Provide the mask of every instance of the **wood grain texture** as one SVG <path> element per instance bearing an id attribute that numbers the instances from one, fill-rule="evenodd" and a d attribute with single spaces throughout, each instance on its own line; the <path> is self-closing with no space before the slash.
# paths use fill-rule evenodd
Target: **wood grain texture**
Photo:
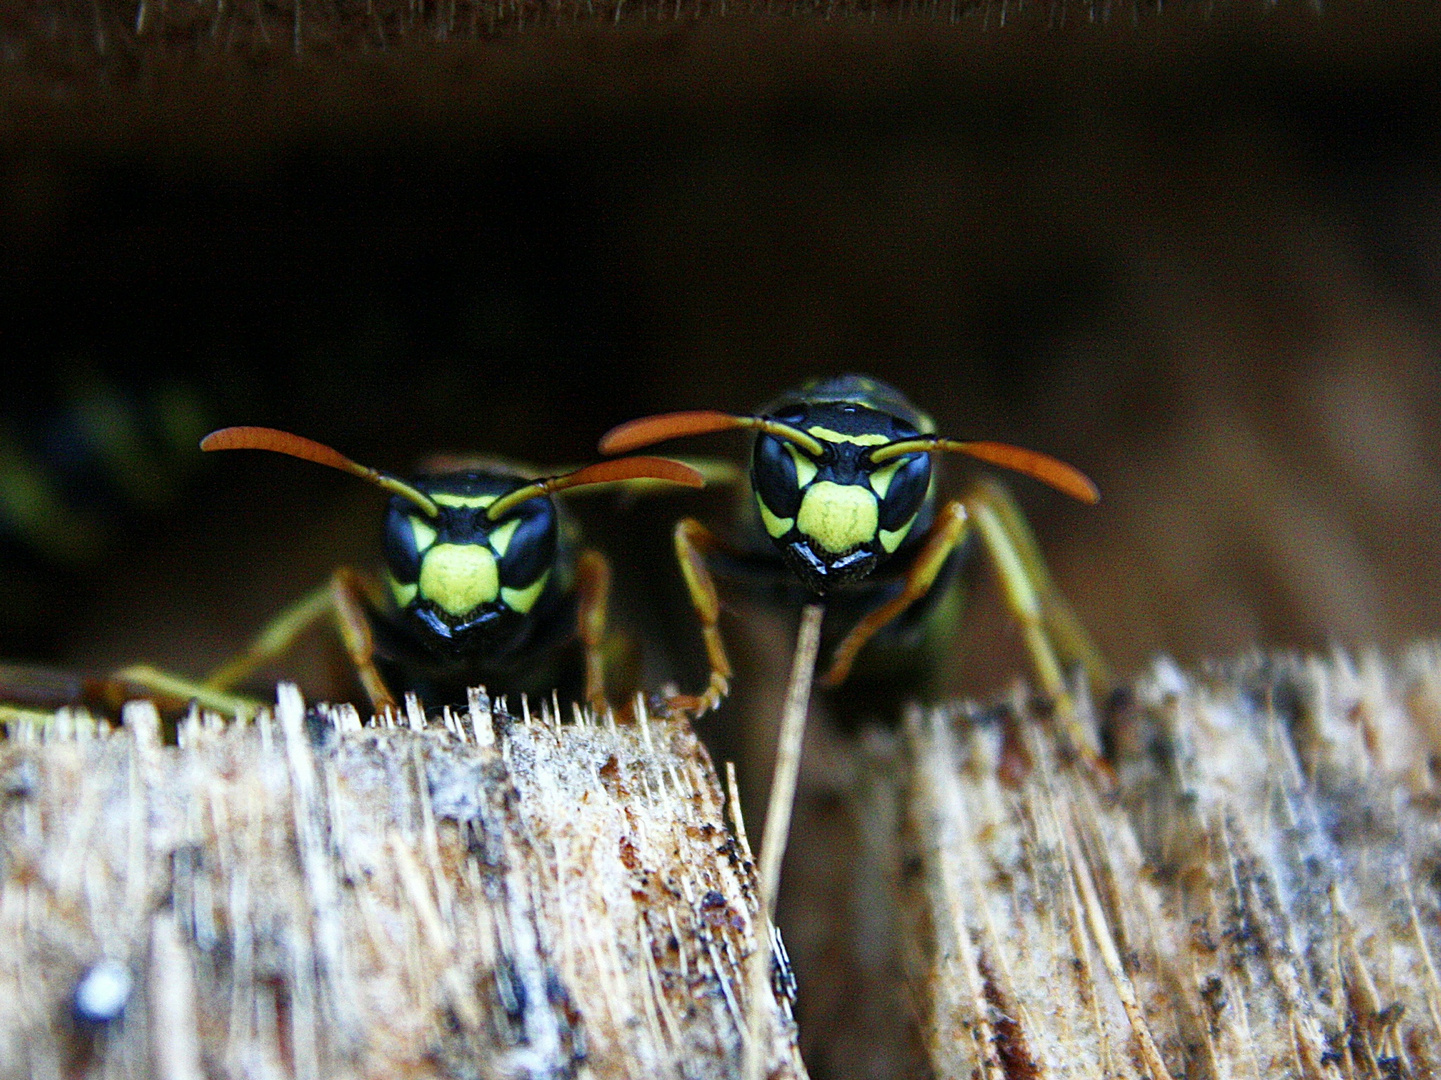
<path id="1" fill-rule="evenodd" d="M 692 731 L 679 723 L 558 722 L 552 708 L 519 719 L 477 695 L 469 711 L 363 728 L 351 709 L 311 709 L 284 689 L 275 715 L 244 726 L 195 717 L 180 726 L 178 746 L 163 745 L 153 710 L 131 705 L 121 729 L 62 713 L 42 728 L 17 724 L 0 750 L 0 1077 L 468 1076 L 737 1076 L 748 993 L 742 971 L 754 945 L 754 874 L 749 846 Z M 1422 1078 L 1441 1071 L 1441 807 L 1434 768 L 1441 736 L 1441 650 L 1427 645 L 1396 659 L 1258 657 L 1192 674 L 1161 660 L 1110 703 L 1103 722 L 1115 776 L 1086 768 L 1064 750 L 1044 709 L 1022 696 L 983 708 L 957 703 L 910 711 L 902 731 L 857 742 L 854 812 L 865 840 L 849 862 L 862 921 L 894 924 L 931 1076 L 972 1078 Z M 74 988 L 106 958 L 129 971 L 135 988 L 122 1020 L 100 1025 L 74 1016 Z M 764 995 L 769 1076 L 803 1076 L 784 978 Z"/>
<path id="2" fill-rule="evenodd" d="M 427 725 L 416 707 L 401 724 L 363 728 L 350 708 L 306 711 L 297 693 L 282 686 L 276 713 L 244 726 L 195 717 L 180 725 L 178 746 L 162 745 L 153 708 L 131 704 L 119 729 L 65 715 L 0 745 L 4 807 L 0 834 L 0 1076 L 529 1077 L 731 1076 L 738 1070 L 747 994 L 742 972 L 753 941 L 753 866 L 743 833 L 733 833 L 710 760 L 687 725 L 651 722 L 619 726 L 580 715 L 563 725 L 550 708 L 518 719 L 477 695 L 470 708 Z M 121 963 L 136 987 L 121 1020 L 99 1025 L 74 1017 L 76 985 L 104 958 Z M 763 1002 L 770 1076 L 803 1076 L 786 996 L 767 992 Z"/>
<path id="3" fill-rule="evenodd" d="M 1192 676 L 1162 661 L 1135 684 L 1110 718 L 1118 777 L 1114 790 L 1060 755 L 1044 721 L 1025 714 L 1024 704 L 983 714 L 950 708 L 910 714 L 904 740 L 905 780 L 895 788 L 908 817 L 904 889 L 912 919 L 907 947 L 935 1073 L 959 1078 L 1132 1077 L 1382 1078 L 1435 1076 L 1441 1068 L 1441 989 L 1434 960 L 1441 949 L 1441 818 L 1434 772 L 1441 701 L 1441 652 L 1420 647 L 1391 666 L 1379 660 L 1260 658 Z"/>

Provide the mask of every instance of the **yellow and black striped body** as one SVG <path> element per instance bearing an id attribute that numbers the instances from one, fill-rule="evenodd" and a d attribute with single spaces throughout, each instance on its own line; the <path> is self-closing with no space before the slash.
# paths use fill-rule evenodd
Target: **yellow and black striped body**
<path id="1" fill-rule="evenodd" d="M 760 586 L 785 603 L 796 606 L 822 595 L 827 607 L 823 651 L 835 643 L 865 615 L 901 592 L 911 562 L 935 518 L 937 473 L 930 454 L 919 451 L 875 467 L 867 458 L 873 448 L 935 432 L 933 421 L 891 386 L 860 374 L 814 380 L 775 399 L 757 412 L 812 436 L 824 452 L 816 457 L 790 441 L 759 431 L 751 451 L 752 504 L 746 517 L 741 559 L 715 558 L 720 575 Z M 962 566 L 973 558 L 973 540 L 953 549 L 930 591 L 877 634 L 863 654 L 859 677 L 897 673 L 913 679 L 949 642 L 963 606 Z"/>
<path id="2" fill-rule="evenodd" d="M 581 691 L 593 709 L 604 710 L 610 566 L 598 552 L 577 549 L 552 497 L 558 492 L 638 481 L 658 481 L 692 487 L 704 486 L 703 476 L 690 466 L 660 458 L 626 457 L 551 476 L 538 476 L 489 458 L 434 458 L 430 469 L 411 482 L 360 464 L 322 443 L 271 427 L 235 426 L 213 432 L 200 442 L 202 450 L 267 450 L 352 474 L 390 493 L 383 537 L 385 565 L 380 580 L 342 565 L 328 581 L 273 620 L 248 649 L 192 688 L 214 699 L 287 650 L 300 631 L 326 613 L 331 614 L 368 697 L 378 711 L 396 707 L 395 689 L 415 690 L 431 706 L 464 699 L 467 688 L 482 686 L 503 692 L 546 690 Z M 557 648 L 570 640 L 578 642 L 574 681 L 558 675 Z M 182 686 L 164 673 L 142 671 L 150 686 Z"/>
<path id="3" fill-rule="evenodd" d="M 1105 681 L 1104 664 L 1050 579 L 1030 530 L 1011 497 L 994 482 L 978 481 L 961 498 L 938 501 L 933 459 L 939 453 L 958 453 L 1033 477 L 1083 502 L 1094 503 L 1100 493 L 1080 470 L 1042 452 L 988 440 L 959 440 L 936 435 L 932 421 L 892 387 L 863 375 L 844 375 L 810 382 L 748 416 L 700 409 L 638 418 L 608 431 L 598 446 L 606 454 L 626 453 L 676 438 L 738 429 L 752 431 L 750 527 L 738 548 L 692 518 L 679 521 L 673 533 L 677 558 L 698 617 L 710 666 L 710 679 L 702 694 L 677 697 L 678 704 L 699 714 L 716 707 L 728 692 L 732 671 L 719 627 L 720 603 L 711 572 L 768 583 L 773 591 L 803 601 L 823 598 L 826 608 L 825 628 L 834 641 L 820 685 L 834 687 L 848 680 L 859 658 L 890 669 L 913 666 L 956 625 L 960 612 L 959 572 L 977 540 L 990 552 L 1009 605 L 1021 623 L 1043 688 L 1059 698 L 1065 693 L 1063 664 L 1081 662 L 1096 681 Z"/>

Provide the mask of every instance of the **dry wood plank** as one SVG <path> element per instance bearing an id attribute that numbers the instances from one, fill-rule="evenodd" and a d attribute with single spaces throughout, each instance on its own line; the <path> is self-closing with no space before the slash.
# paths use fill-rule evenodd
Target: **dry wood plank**
<path id="1" fill-rule="evenodd" d="M 350 709 L 305 710 L 292 692 L 271 717 L 240 726 L 197 715 L 181 726 L 178 746 L 162 745 L 153 711 L 133 706 L 122 729 L 65 714 L 0 746 L 0 1076 L 731 1076 L 739 1073 L 755 910 L 754 866 L 702 748 L 685 724 L 560 723 L 551 708 L 518 719 L 484 701 L 428 726 L 417 710 L 391 726 L 363 728 Z M 856 804 L 878 850 L 851 865 L 890 870 L 917 1014 L 935 1076 L 1027 1080 L 1040 1077 L 1395 1078 L 1441 1073 L 1441 808 L 1435 768 L 1441 746 L 1441 649 L 1421 646 L 1397 661 L 1269 657 L 1188 674 L 1159 661 L 1107 713 L 1115 778 L 1101 777 L 1066 755 L 1048 718 L 1022 695 L 986 709 L 957 703 L 911 712 L 900 736 L 862 739 Z M 72 996 L 107 958 L 134 983 L 124 1018 L 110 1025 L 77 1021 Z M 765 993 L 769 1075 L 803 1076 L 788 999 Z M 872 898 L 888 895 L 874 882 L 855 886 Z"/>
<path id="2" fill-rule="evenodd" d="M 652 1077 L 724 1077 L 738 1072 L 748 1003 L 744 961 L 754 948 L 754 867 L 742 834 L 734 833 L 710 759 L 687 724 L 649 720 L 622 726 L 577 712 L 564 724 L 550 706 L 515 716 L 477 694 L 469 707 L 428 725 L 417 707 L 390 725 L 364 727 L 350 708 L 306 709 L 295 690 L 282 687 L 275 711 L 245 725 L 195 714 L 180 726 L 177 745 L 163 745 L 154 709 L 132 703 L 120 728 L 64 713 L 39 729 L 20 724 L 0 755 L 0 1077 Z M 787 999 L 765 986 L 764 1054 L 773 1077 L 804 1077 Z M 108 972 L 133 983 L 122 1017 L 106 1024 L 76 1014 L 76 988 Z"/>
<path id="3" fill-rule="evenodd" d="M 1417 1078 L 1441 1075 L 1441 811 L 1436 772 L 1441 733 L 1441 649 L 1420 646 L 1398 661 L 1260 657 L 1190 675 L 1162 660 L 1133 685 L 1108 720 L 1117 769 L 1114 787 L 1065 756 L 1048 725 L 1021 700 L 987 711 L 950 707 L 911 712 L 899 754 L 906 766 L 894 790 L 905 812 L 909 873 L 896 875 L 911 918 L 908 954 L 933 1068 L 942 1077 L 1094 1077 Z"/>

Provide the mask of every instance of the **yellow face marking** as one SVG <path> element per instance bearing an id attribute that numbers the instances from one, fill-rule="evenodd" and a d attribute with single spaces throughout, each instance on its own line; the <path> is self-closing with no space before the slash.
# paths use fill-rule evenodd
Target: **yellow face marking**
<path id="1" fill-rule="evenodd" d="M 549 579 L 551 571 L 547 569 L 531 585 L 521 588 L 502 587 L 500 593 L 502 601 L 514 611 L 520 614 L 527 614 L 534 605 Z"/>
<path id="2" fill-rule="evenodd" d="M 878 505 L 875 496 L 868 488 L 857 485 L 842 485 L 827 481 L 819 481 L 806 490 L 797 519 L 800 530 L 831 553 L 842 554 L 876 538 L 878 523 Z"/>
<path id="3" fill-rule="evenodd" d="M 790 531 L 795 522 L 795 518 L 783 518 L 777 517 L 757 494 L 757 502 L 763 524 L 768 534 L 775 539 L 780 539 Z"/>
<path id="4" fill-rule="evenodd" d="M 880 530 L 879 537 L 882 547 L 888 554 L 894 552 L 909 533 L 915 521 L 916 515 L 913 516 L 896 530 Z"/>
<path id="5" fill-rule="evenodd" d="M 418 593 L 418 585 L 414 583 L 401 583 L 392 575 L 387 572 L 386 579 L 399 608 L 406 608 Z"/>
<path id="6" fill-rule="evenodd" d="M 884 500 L 892 481 L 902 462 L 900 459 L 875 471 L 869 476 L 869 483 L 879 499 Z"/>
<path id="7" fill-rule="evenodd" d="M 481 495 L 467 496 L 450 493 L 431 493 L 430 498 L 439 505 L 458 508 L 484 508 L 490 506 L 499 497 L 495 495 Z"/>
<path id="8" fill-rule="evenodd" d="M 819 439 L 834 443 L 849 443 L 862 446 L 884 445 L 892 441 L 885 436 L 877 433 L 855 435 L 842 433 L 817 425 L 806 429 L 808 433 Z"/>
<path id="9" fill-rule="evenodd" d="M 409 519 L 418 553 L 424 553 L 435 541 L 437 534 L 435 529 L 425 520 L 416 516 L 410 516 Z"/>
<path id="10" fill-rule="evenodd" d="M 520 518 L 512 518 L 489 534 L 489 544 L 499 558 L 504 558 L 514 534 L 520 523 Z"/>
<path id="11" fill-rule="evenodd" d="M 450 615 L 459 617 L 486 603 L 494 601 L 499 593 L 499 575 L 495 557 L 488 548 L 478 544 L 440 544 L 431 548 L 424 556 L 419 577 L 419 590 L 421 597 L 433 602 Z"/>
<path id="12" fill-rule="evenodd" d="M 797 476 L 797 487 L 806 488 L 816 476 L 818 468 L 815 462 L 792 444 L 787 443 L 785 446 L 793 460 Z"/>

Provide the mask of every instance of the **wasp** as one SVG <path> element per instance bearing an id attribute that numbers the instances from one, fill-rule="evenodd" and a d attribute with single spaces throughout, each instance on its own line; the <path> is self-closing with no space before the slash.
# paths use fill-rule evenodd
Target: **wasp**
<path id="1" fill-rule="evenodd" d="M 323 585 L 276 618 L 247 650 L 204 680 L 191 696 L 202 702 L 223 694 L 262 664 L 281 655 L 305 628 L 329 612 L 372 705 L 379 711 L 397 705 L 391 685 L 403 685 L 433 704 L 463 696 L 467 686 L 532 689 L 539 675 L 551 672 L 558 647 L 578 637 L 584 654 L 584 697 L 599 712 L 605 709 L 604 653 L 610 569 L 601 553 L 576 547 L 572 528 L 551 496 L 595 485 L 650 481 L 700 488 L 704 479 L 694 468 L 667 459 L 641 456 L 602 462 L 557 476 L 537 477 L 493 459 L 440 459 L 408 481 L 354 462 L 326 445 L 287 432 L 261 427 L 230 427 L 213 432 L 200 443 L 203 451 L 262 449 L 325 465 L 370 482 L 391 494 L 383 527 L 383 570 L 379 576 L 340 566 Z M 186 688 L 162 673 L 138 667 L 119 674 L 172 695 Z"/>
<path id="2" fill-rule="evenodd" d="M 812 381 L 746 416 L 714 411 L 688 411 L 640 418 L 613 428 L 599 442 L 602 454 L 624 453 L 679 437 L 745 428 L 754 432 L 749 474 L 752 497 L 736 542 L 726 542 L 694 518 L 683 519 L 673 529 L 675 553 L 700 624 L 710 669 L 709 683 L 699 695 L 677 695 L 671 705 L 700 715 L 716 707 L 728 692 L 732 671 L 719 628 L 719 603 L 711 566 L 734 577 L 768 580 L 786 592 L 825 598 L 827 614 L 847 627 L 841 636 L 830 635 L 829 664 L 818 681 L 829 688 L 843 684 L 868 642 L 905 648 L 933 634 L 936 617 L 956 610 L 957 604 L 942 603 L 976 539 L 989 555 L 1009 608 L 1018 621 L 1041 688 L 1056 701 L 1066 700 L 1066 671 L 1079 662 L 1095 686 L 1108 682 L 1104 663 L 1045 568 L 1034 536 L 1012 497 L 995 480 L 977 480 L 961 498 L 939 501 L 937 456 L 955 452 L 1029 476 L 1087 504 L 1098 501 L 1098 489 L 1081 471 L 1049 455 L 998 442 L 957 440 L 938 436 L 933 421 L 894 388 L 873 378 L 852 374 Z"/>

